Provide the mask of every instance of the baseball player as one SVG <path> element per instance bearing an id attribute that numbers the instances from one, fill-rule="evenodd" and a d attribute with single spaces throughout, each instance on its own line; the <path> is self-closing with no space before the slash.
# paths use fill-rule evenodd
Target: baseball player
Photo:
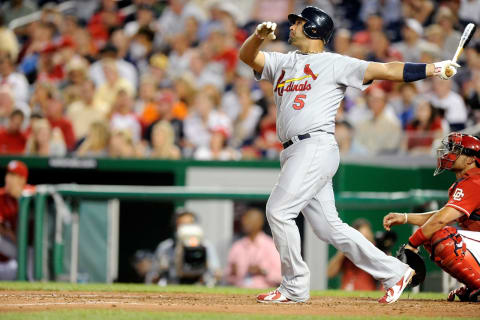
<path id="1" fill-rule="evenodd" d="M 437 169 L 435 175 L 446 169 L 455 173 L 457 180 L 449 189 L 449 202 L 440 210 L 420 214 L 408 213 L 389 213 L 383 220 L 384 227 L 388 230 L 394 225 L 410 223 L 421 227 L 409 238 L 409 243 L 405 248 L 418 253 L 418 247 L 423 244 L 435 262 L 445 271 L 465 285 L 451 292 L 448 297 L 448 301 L 453 301 L 457 295 L 461 301 L 476 301 L 480 293 L 480 158 L 480 139 L 474 136 L 457 133 L 450 133 L 442 142 L 442 146 L 438 151 Z M 456 220 L 463 231 L 447 225 L 455 222 Z"/>
<path id="2" fill-rule="evenodd" d="M 17 274 L 16 247 L 16 231 L 18 211 L 18 201 L 24 189 L 28 175 L 28 170 L 26 165 L 20 161 L 10 161 L 7 167 L 7 173 L 5 177 L 5 186 L 0 189 L 0 280 L 14 280 Z"/>
<path id="3" fill-rule="evenodd" d="M 369 62 L 323 51 L 332 34 L 334 27 L 332 19 L 323 11 L 315 7 L 307 7 L 299 15 L 291 13 L 288 17 L 291 24 L 289 42 L 299 50 L 285 54 L 258 51 L 266 39 L 275 39 L 276 23 L 264 22 L 258 25 L 255 32 L 243 44 L 239 53 L 240 59 L 253 69 L 258 80 L 267 80 L 273 83 L 274 97 L 277 108 L 277 134 L 285 149 L 280 153 L 281 172 L 267 203 L 266 214 L 281 261 L 283 281 L 277 290 L 257 296 L 257 301 L 267 303 L 290 303 L 303 302 L 309 299 L 310 271 L 301 256 L 300 234 L 294 220 L 301 211 L 319 238 L 331 244 L 344 253 L 349 260 L 381 282 L 387 290 L 385 296 L 380 299 L 379 303 L 391 303 L 397 300 L 415 273 L 412 269 L 397 259 L 383 253 L 357 231 L 341 221 L 335 207 L 332 179 L 339 165 L 339 150 L 334 135 L 335 115 L 348 86 L 364 90 L 373 80 L 414 81 L 437 75 L 446 80 L 455 74 L 457 65 L 448 60 L 432 64 L 418 64 L 394 62 L 388 63 Z"/>

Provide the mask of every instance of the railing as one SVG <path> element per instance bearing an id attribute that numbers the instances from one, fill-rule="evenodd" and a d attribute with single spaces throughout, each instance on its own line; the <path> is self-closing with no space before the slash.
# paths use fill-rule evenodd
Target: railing
<path id="1" fill-rule="evenodd" d="M 88 185 L 64 184 L 60 185 L 43 185 L 37 186 L 35 197 L 34 252 L 34 279 L 41 280 L 43 276 L 44 218 L 47 198 L 51 195 L 55 194 L 72 199 L 135 199 L 149 201 L 180 200 L 193 199 L 201 200 L 220 199 L 257 200 L 267 200 L 271 190 L 244 188 L 228 188 L 172 187 L 126 186 L 110 186 Z M 410 208 L 432 201 L 443 201 L 447 199 L 447 193 L 442 191 L 426 190 L 412 190 L 408 192 L 341 192 L 336 195 L 336 207 L 341 210 L 360 208 L 364 210 L 375 209 L 387 209 Z M 32 195 L 26 195 L 21 198 L 18 228 L 18 280 L 26 281 L 27 277 L 27 251 L 28 217 Z M 54 275 L 58 275 L 62 270 L 62 254 L 63 250 L 61 240 L 58 236 L 60 214 L 56 214 L 56 220 L 55 243 L 53 249 L 53 261 Z M 73 234 L 72 245 L 72 252 L 76 252 L 78 241 Z M 71 261 L 76 262 L 74 253 Z M 75 265 L 70 269 L 75 272 Z M 77 280 L 72 275 L 72 281 Z"/>

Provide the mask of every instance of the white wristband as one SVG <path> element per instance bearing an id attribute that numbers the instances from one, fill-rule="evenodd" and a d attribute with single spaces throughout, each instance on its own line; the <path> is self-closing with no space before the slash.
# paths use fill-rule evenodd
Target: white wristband
<path id="1" fill-rule="evenodd" d="M 409 214 L 405 213 L 404 212 L 405 220 L 404 224 L 407 224 L 408 220 L 408 215 Z"/>

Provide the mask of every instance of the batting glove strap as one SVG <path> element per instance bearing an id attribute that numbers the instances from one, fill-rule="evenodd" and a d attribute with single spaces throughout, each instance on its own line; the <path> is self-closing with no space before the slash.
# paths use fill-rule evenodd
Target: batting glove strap
<path id="1" fill-rule="evenodd" d="M 459 64 L 450 60 L 447 60 L 443 61 L 434 63 L 434 75 L 439 77 L 444 80 L 447 80 L 453 77 L 457 72 L 457 68 L 461 67 L 460 66 Z M 448 68 L 448 73 L 447 71 Z"/>
<path id="2" fill-rule="evenodd" d="M 259 24 L 256 29 L 255 34 L 257 37 L 263 40 L 268 38 L 272 40 L 276 39 L 276 37 L 274 33 L 276 29 L 277 25 L 276 23 L 272 22 L 264 22 L 260 24 Z"/>
<path id="3" fill-rule="evenodd" d="M 422 230 L 422 228 L 419 228 L 409 239 L 409 245 L 415 248 L 417 248 L 421 245 L 428 240 L 425 236 Z"/>

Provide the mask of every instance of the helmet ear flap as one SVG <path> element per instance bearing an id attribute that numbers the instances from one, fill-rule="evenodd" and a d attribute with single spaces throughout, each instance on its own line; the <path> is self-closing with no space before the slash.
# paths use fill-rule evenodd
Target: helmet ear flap
<path id="1" fill-rule="evenodd" d="M 319 33 L 317 29 L 317 27 L 314 23 L 310 21 L 306 21 L 306 22 L 303 27 L 304 31 L 305 34 L 309 37 L 314 39 L 318 39 L 319 37 Z"/>

